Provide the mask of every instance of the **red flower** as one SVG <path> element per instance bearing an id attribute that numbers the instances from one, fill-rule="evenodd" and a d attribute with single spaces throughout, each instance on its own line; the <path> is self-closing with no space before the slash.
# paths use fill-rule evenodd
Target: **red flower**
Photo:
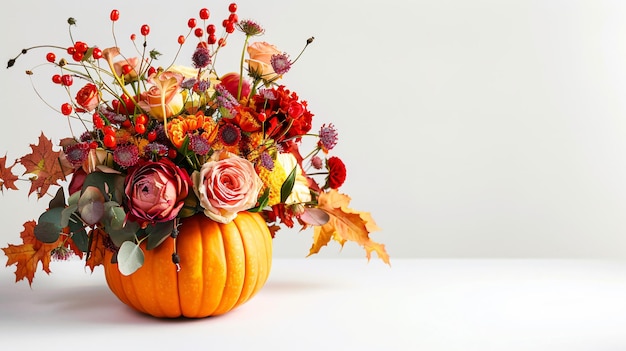
<path id="1" fill-rule="evenodd" d="M 338 189 L 344 182 L 346 178 L 346 168 L 344 163 L 337 157 L 334 156 L 327 159 L 326 166 L 329 172 L 326 181 L 326 187 L 333 189 Z"/>

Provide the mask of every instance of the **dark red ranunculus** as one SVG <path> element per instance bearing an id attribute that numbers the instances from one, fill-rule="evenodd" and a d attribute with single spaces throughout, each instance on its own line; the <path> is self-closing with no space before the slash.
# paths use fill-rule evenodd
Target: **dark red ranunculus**
<path id="1" fill-rule="evenodd" d="M 327 159 L 326 166 L 329 172 L 327 177 L 326 186 L 332 189 L 337 189 L 345 182 L 346 176 L 346 169 L 345 165 L 342 160 L 334 156 Z"/>

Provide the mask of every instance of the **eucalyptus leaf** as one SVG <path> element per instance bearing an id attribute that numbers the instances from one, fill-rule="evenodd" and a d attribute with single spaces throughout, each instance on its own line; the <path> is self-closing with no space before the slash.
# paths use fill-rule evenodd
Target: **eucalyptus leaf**
<path id="1" fill-rule="evenodd" d="M 117 247 L 122 246 L 123 242 L 130 241 L 134 240 L 136 236 L 136 232 L 140 230 L 140 226 L 136 222 L 132 222 L 128 221 L 125 226 L 118 230 L 108 227 L 105 228 L 105 229 L 111 240 Z"/>
<path id="2" fill-rule="evenodd" d="M 126 214 L 124 210 L 117 202 L 113 201 L 109 201 L 104 204 L 105 208 L 104 215 L 104 221 L 108 224 L 107 227 L 113 230 L 120 230 L 124 225 Z"/>
<path id="3" fill-rule="evenodd" d="M 78 203 L 78 211 L 86 224 L 93 225 L 100 221 L 104 213 L 104 205 L 105 197 L 98 187 L 92 186 L 88 186 L 83 191 Z"/>
<path id="4" fill-rule="evenodd" d="M 58 240 L 60 234 L 64 226 L 61 225 L 61 220 L 63 208 L 58 207 L 49 209 L 40 215 L 38 222 L 34 229 L 34 233 L 36 238 L 40 241 L 47 243 L 52 243 Z"/>
<path id="5" fill-rule="evenodd" d="M 78 208 L 78 204 L 72 204 L 62 210 L 61 215 L 61 226 L 64 227 L 68 226 L 69 224 L 70 219 L 75 212 L 76 212 Z"/>
<path id="6" fill-rule="evenodd" d="M 150 250 L 158 246 L 169 237 L 172 232 L 174 228 L 174 221 L 155 223 L 154 225 L 146 227 L 146 234 L 148 234 L 147 243 L 147 249 Z"/>
<path id="7" fill-rule="evenodd" d="M 284 203 L 291 193 L 293 189 L 295 181 L 296 176 L 296 172 L 298 168 L 298 166 L 294 167 L 281 187 L 281 198 L 280 203 Z"/>
<path id="8" fill-rule="evenodd" d="M 77 205 L 81 194 L 81 191 L 75 191 L 68 199 L 68 206 Z"/>
<path id="9" fill-rule="evenodd" d="M 109 173 L 98 171 L 87 174 L 81 190 L 84 192 L 87 187 L 93 186 L 99 188 L 106 198 L 107 201 L 115 201 L 119 203 L 123 202 L 123 193 L 124 176 L 117 173 Z"/>
<path id="10" fill-rule="evenodd" d="M 72 234 L 72 238 L 74 242 L 79 249 L 84 252 L 88 252 L 89 239 L 85 227 L 79 218 L 72 218 L 69 222 L 69 227 Z M 75 214 L 71 217 L 78 217 L 78 214 Z"/>
<path id="11" fill-rule="evenodd" d="M 135 242 L 131 241 L 125 241 L 120 247 L 117 253 L 118 269 L 122 275 L 127 276 L 133 273 L 139 269 L 143 265 L 144 261 L 144 256 L 143 252 L 139 246 Z"/>

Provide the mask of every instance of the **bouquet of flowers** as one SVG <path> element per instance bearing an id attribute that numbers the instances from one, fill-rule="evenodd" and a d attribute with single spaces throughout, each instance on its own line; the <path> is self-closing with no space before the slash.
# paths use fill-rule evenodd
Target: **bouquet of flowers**
<path id="1" fill-rule="evenodd" d="M 196 45 L 188 65 L 157 65 L 160 52 L 146 48 L 151 28 L 147 25 L 140 26 L 140 35 L 129 36 L 138 54 L 132 55 L 120 48 L 114 35 L 114 45 L 102 47 L 72 38 L 68 45 L 48 46 L 45 63 L 59 69 L 51 81 L 67 93 L 67 100 L 56 107 L 50 105 L 69 127 L 71 134 L 56 145 L 42 133 L 30 152 L 8 165 L 6 156 L 0 158 L 0 190 L 17 189 L 16 183 L 23 176 L 30 184 L 29 196 L 51 196 L 48 208 L 37 220 L 27 221 L 21 234 L 22 243 L 2 248 L 8 257 L 7 266 L 16 265 L 16 281 L 26 278 L 31 285 L 40 261 L 44 271 L 48 273 L 50 260 L 80 256 L 92 270 L 102 263 L 104 250 L 114 251 L 118 261 L 134 259 L 123 247 L 132 247 L 135 256 L 140 242 L 147 241 L 149 248 L 155 248 L 168 237 L 175 237 L 187 217 L 202 214 L 217 222 L 228 223 L 243 211 L 261 213 L 273 237 L 280 227 L 313 227 L 313 242 L 309 254 L 315 254 L 333 238 L 342 245 L 349 240 L 364 247 L 368 260 L 373 250 L 384 262 L 390 263 L 384 246 L 371 240 L 368 234 L 379 229 L 369 213 L 349 208 L 350 197 L 338 191 L 346 179 L 346 168 L 341 158 L 330 154 L 339 139 L 333 123 L 325 123 L 313 130 L 313 114 L 298 94 L 280 83 L 304 50 L 294 59 L 268 42 L 250 40 L 265 33 L 263 27 L 252 20 L 238 18 L 237 4 L 228 6 L 228 16 L 217 26 L 209 22 L 210 10 L 201 8 L 198 19 L 192 18 L 187 21 L 188 34 L 178 36 L 178 47 Z M 240 61 L 220 73 L 215 64 L 218 53 L 226 47 L 226 38 L 236 33 L 246 36 Z M 306 152 L 300 149 L 304 138 L 315 138 L 312 149 Z M 120 18 L 119 10 L 110 12 L 112 29 Z M 24 50 L 8 62 L 8 67 L 15 66 L 17 58 L 38 46 Z M 18 177 L 12 168 L 19 164 L 25 172 Z M 77 21 L 69 17 L 70 34 Z M 122 274 L 130 275 L 140 264 Z M 303 48 L 314 41 L 310 37 Z"/>

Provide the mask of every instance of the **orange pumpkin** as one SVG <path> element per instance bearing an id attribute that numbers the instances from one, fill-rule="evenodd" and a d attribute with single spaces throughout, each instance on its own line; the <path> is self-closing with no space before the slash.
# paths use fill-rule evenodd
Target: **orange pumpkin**
<path id="1" fill-rule="evenodd" d="M 123 302 L 138 311 L 158 317 L 180 317 L 199 318 L 226 313 L 245 302 L 258 292 L 265 283 L 269 275 L 272 259 L 272 238 L 266 223 L 258 213 L 241 212 L 233 221 L 227 224 L 217 223 L 201 213 L 182 219 L 177 240 L 169 238 L 153 250 L 146 250 L 144 241 L 141 245 L 145 257 L 143 266 L 131 275 L 125 276 L 120 273 L 116 264 L 110 263 L 113 253 L 107 250 L 104 263 L 105 275 L 109 288 Z M 180 260 L 180 270 L 171 262 L 175 244 Z"/>

